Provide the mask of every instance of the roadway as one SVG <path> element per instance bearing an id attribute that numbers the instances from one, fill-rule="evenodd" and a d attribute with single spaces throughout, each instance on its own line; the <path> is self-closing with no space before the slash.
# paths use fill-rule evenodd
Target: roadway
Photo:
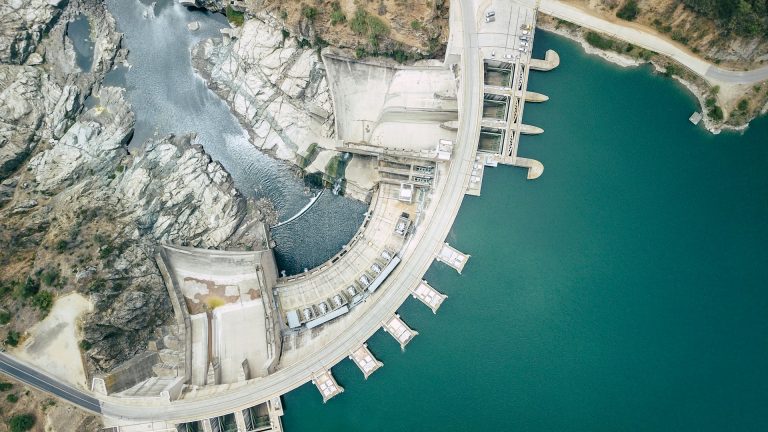
<path id="1" fill-rule="evenodd" d="M 403 262 L 390 276 L 375 297 L 375 303 L 355 325 L 325 347 L 320 354 L 299 361 L 266 377 L 205 397 L 182 399 L 168 403 L 97 395 L 101 401 L 101 413 L 112 418 L 130 421 L 162 420 L 172 422 L 186 422 L 228 413 L 254 406 L 286 393 L 308 382 L 312 373 L 331 367 L 341 361 L 378 331 L 384 321 L 397 311 L 421 280 L 441 247 L 455 219 L 468 186 L 480 131 L 482 89 L 483 85 L 482 66 L 477 40 L 474 11 L 471 0 L 454 0 L 451 6 L 459 6 L 463 28 L 463 50 L 461 66 L 460 95 L 463 108 L 459 113 L 459 133 L 453 156 L 444 179 L 433 193 L 432 218 L 427 220 L 415 233 L 403 252 Z M 87 409 L 94 406 L 84 398 L 75 398 L 73 402 Z M 42 386 L 51 380 L 33 371 Z M 65 396 L 73 392 L 60 390 Z M 11 370 L 12 375 L 19 376 Z"/>
<path id="2" fill-rule="evenodd" d="M 624 25 L 601 18 L 589 12 L 568 4 L 560 0 L 541 0 L 540 7 L 540 12 L 571 22 L 585 28 L 600 32 L 616 38 L 664 55 L 682 64 L 714 85 L 754 84 L 768 79 L 768 65 L 748 71 L 734 71 L 721 68 L 695 55 L 682 46 L 664 37 L 645 30 L 636 25 Z"/>
<path id="3" fill-rule="evenodd" d="M 95 414 L 101 414 L 101 409 L 99 401 L 91 396 L 67 384 L 62 383 L 50 376 L 14 359 L 5 353 L 0 353 L 0 372 L 13 377 L 35 388 L 65 400 L 86 410 Z"/>

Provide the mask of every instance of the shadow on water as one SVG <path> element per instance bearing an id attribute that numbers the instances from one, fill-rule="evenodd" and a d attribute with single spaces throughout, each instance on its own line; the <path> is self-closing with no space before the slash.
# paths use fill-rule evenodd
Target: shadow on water
<path id="1" fill-rule="evenodd" d="M 70 39 L 73 45 L 75 52 L 77 65 L 83 72 L 90 72 L 92 67 L 94 52 L 94 44 L 91 38 L 90 31 L 90 24 L 86 15 L 77 15 L 76 18 L 67 24 L 67 35 Z"/>
<path id="2" fill-rule="evenodd" d="M 192 47 L 204 39 L 220 36 L 220 29 L 229 26 L 223 15 L 195 9 L 188 9 L 171 0 L 152 2 L 145 0 L 108 0 L 107 5 L 117 22 L 118 30 L 124 33 L 124 44 L 130 51 L 128 69 L 118 68 L 108 74 L 105 82 L 125 87 L 136 116 L 136 126 L 131 146 L 140 146 L 147 138 L 192 132 L 196 133 L 196 142 L 201 144 L 214 160 L 219 161 L 232 176 L 239 191 L 254 198 L 268 198 L 275 206 L 280 220 L 286 220 L 299 211 L 313 196 L 289 164 L 276 160 L 257 150 L 250 142 L 247 134 L 222 100 L 212 92 L 192 68 L 190 54 Z M 357 201 L 325 194 L 326 207 L 314 208 L 295 222 L 275 232 L 280 268 L 290 273 L 320 264 L 339 251 L 332 246 L 345 244 L 357 230 L 366 207 Z M 200 24 L 198 31 L 189 31 L 186 24 L 196 21 Z"/>

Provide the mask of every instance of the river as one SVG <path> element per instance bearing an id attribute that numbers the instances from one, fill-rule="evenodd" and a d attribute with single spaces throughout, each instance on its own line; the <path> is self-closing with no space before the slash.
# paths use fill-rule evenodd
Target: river
<path id="1" fill-rule="evenodd" d="M 481 197 L 466 197 L 447 241 L 472 256 L 462 275 L 436 262 L 425 278 L 448 297 L 437 315 L 412 298 L 398 312 L 419 334 L 403 353 L 391 337 L 380 330 L 369 342 L 370 349 L 385 365 L 366 381 L 353 363 L 347 359 L 332 369 L 345 392 L 325 404 L 311 383 L 284 396 L 286 431 L 696 431 L 768 431 L 768 209 L 768 117 L 759 118 L 744 134 L 728 133 L 714 136 L 686 121 L 698 104 L 677 82 L 651 73 L 649 67 L 624 69 L 585 54 L 577 44 L 542 31 L 537 32 L 535 54 L 541 59 L 548 47 L 560 52 L 562 63 L 556 71 L 532 73 L 529 89 L 550 95 L 548 103 L 526 105 L 525 122 L 545 128 L 544 135 L 522 138 L 520 155 L 538 158 L 546 167 L 540 179 L 527 182 L 524 170 L 504 166 L 486 171 Z"/>
<path id="2" fill-rule="evenodd" d="M 172 0 L 107 0 L 108 9 L 116 18 L 118 30 L 124 33 L 124 46 L 128 48 L 130 68 L 118 68 L 105 77 L 105 84 L 124 86 L 136 116 L 136 125 L 131 147 L 137 148 L 149 137 L 192 132 L 197 133 L 197 140 L 214 159 L 220 162 L 232 176 L 239 191 L 254 198 L 267 197 L 275 205 L 280 220 L 287 220 L 306 205 L 315 193 L 307 189 L 288 164 L 276 160 L 256 149 L 250 142 L 247 134 L 222 100 L 210 90 L 191 67 L 190 48 L 205 38 L 220 37 L 219 30 L 229 25 L 223 15 L 188 9 Z M 279 269 L 294 274 L 318 265 L 335 255 L 352 237 L 362 222 L 367 206 L 360 202 L 325 192 L 304 216 L 273 231 L 277 246 L 275 250 Z M 199 31 L 188 31 L 187 24 L 194 21 L 200 22 Z"/>

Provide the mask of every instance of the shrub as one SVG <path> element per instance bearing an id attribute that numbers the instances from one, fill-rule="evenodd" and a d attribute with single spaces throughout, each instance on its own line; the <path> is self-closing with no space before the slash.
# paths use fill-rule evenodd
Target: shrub
<path id="1" fill-rule="evenodd" d="M 623 6 L 617 11 L 616 16 L 621 19 L 629 21 L 635 20 L 639 12 L 638 5 L 636 0 L 627 0 Z"/>
<path id="2" fill-rule="evenodd" d="M 40 282 L 36 279 L 30 276 L 26 279 L 25 283 L 21 287 L 21 296 L 24 298 L 28 298 L 33 296 L 37 294 L 39 290 L 40 286 Z"/>
<path id="3" fill-rule="evenodd" d="M 716 99 L 713 97 L 708 97 L 705 101 L 705 105 L 710 108 L 715 106 L 716 104 Z"/>
<path id="4" fill-rule="evenodd" d="M 678 68 L 673 64 L 670 64 L 666 66 L 665 70 L 664 75 L 668 77 L 679 74 Z"/>
<path id="5" fill-rule="evenodd" d="M 335 26 L 335 25 L 346 22 L 346 16 L 343 12 L 339 3 L 334 1 L 331 5 L 332 10 L 331 13 L 331 18 L 330 23 Z"/>
<path id="6" fill-rule="evenodd" d="M 6 310 L 0 310 L 0 325 L 4 325 L 9 323 L 11 319 L 12 316 L 10 312 Z"/>
<path id="7" fill-rule="evenodd" d="M 53 294 L 49 291 L 41 291 L 35 295 L 32 302 L 39 310 L 45 314 L 49 312 L 53 304 Z"/>
<path id="8" fill-rule="evenodd" d="M 303 5 L 302 8 L 302 14 L 303 16 L 311 21 L 314 21 L 318 13 L 317 9 L 309 6 Z"/>
<path id="9" fill-rule="evenodd" d="M 100 259 L 104 259 L 108 257 L 112 254 L 113 250 L 113 249 L 111 245 L 104 245 L 99 251 L 99 257 Z"/>
<path id="10" fill-rule="evenodd" d="M 413 20 L 410 25 L 413 30 L 417 30 L 421 29 L 421 22 L 417 20 Z"/>
<path id="11" fill-rule="evenodd" d="M 5 342 L 6 344 L 14 347 L 17 346 L 20 340 L 20 336 L 19 332 L 11 330 L 12 331 L 9 331 L 6 337 Z"/>
<path id="12" fill-rule="evenodd" d="M 8 419 L 9 431 L 12 432 L 25 432 L 31 430 L 35 423 L 36 419 L 33 414 L 17 414 Z"/>
<path id="13" fill-rule="evenodd" d="M 56 251 L 60 253 L 62 253 L 66 251 L 68 247 L 69 243 L 67 240 L 61 239 L 56 242 L 55 247 Z"/>
<path id="14" fill-rule="evenodd" d="M 42 283 L 48 286 L 52 286 L 58 281 L 60 274 L 59 270 L 55 268 L 49 268 L 41 273 L 41 276 L 40 276 Z"/>
<path id="15" fill-rule="evenodd" d="M 19 397 L 15 394 L 11 393 L 7 395 L 6 400 L 11 403 L 15 403 L 18 402 Z"/>
<path id="16" fill-rule="evenodd" d="M 749 104 L 747 100 L 746 99 L 742 99 L 738 104 L 738 109 L 741 111 L 745 112 L 748 110 L 749 106 Z"/>
<path id="17" fill-rule="evenodd" d="M 231 6 L 227 6 L 226 11 L 226 16 L 229 22 L 239 27 L 243 25 L 245 20 L 244 13 L 240 11 L 234 10 Z"/>
<path id="18" fill-rule="evenodd" d="M 0 382 L 0 391 L 4 392 L 10 390 L 12 387 L 13 389 L 13 384 L 8 382 Z"/>
<path id="19" fill-rule="evenodd" d="M 81 340 L 78 345 L 81 350 L 86 351 L 90 350 L 92 347 L 92 343 L 86 340 Z"/>
<path id="20" fill-rule="evenodd" d="M 709 114 L 712 119 L 716 121 L 722 121 L 724 117 L 723 112 L 720 106 L 715 105 L 715 106 L 710 109 Z"/>
<path id="21" fill-rule="evenodd" d="M 586 33 L 585 39 L 589 44 L 596 48 L 601 49 L 607 50 L 613 48 L 613 41 L 600 35 L 600 34 L 591 31 Z"/>

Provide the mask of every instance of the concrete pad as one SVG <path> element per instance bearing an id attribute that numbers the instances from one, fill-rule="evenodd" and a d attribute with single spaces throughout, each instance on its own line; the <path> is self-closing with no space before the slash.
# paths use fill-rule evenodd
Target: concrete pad
<path id="1" fill-rule="evenodd" d="M 336 395 L 343 393 L 344 389 L 337 383 L 329 370 L 324 370 L 312 376 L 312 381 L 316 386 L 320 392 L 323 398 L 323 403 L 325 403 Z"/>
<path id="2" fill-rule="evenodd" d="M 370 351 L 367 346 L 367 344 L 364 344 L 354 351 L 349 356 L 364 374 L 364 378 L 366 379 L 374 372 L 383 366 L 383 363 L 377 360 Z"/>
<path id="3" fill-rule="evenodd" d="M 419 333 L 409 327 L 402 320 L 398 314 L 396 314 L 385 322 L 383 328 L 388 333 L 397 340 L 400 345 L 402 350 L 404 350 L 406 345 Z"/>
<path id="4" fill-rule="evenodd" d="M 248 379 L 267 375 L 269 366 L 272 359 L 266 339 L 263 335 L 266 334 L 266 317 L 263 302 L 259 301 L 249 301 L 239 305 L 235 304 L 224 305 L 213 310 L 212 315 L 213 355 L 219 362 L 220 383 L 233 383 L 239 381 L 243 373 L 243 361 L 247 361 L 249 373 Z"/>

